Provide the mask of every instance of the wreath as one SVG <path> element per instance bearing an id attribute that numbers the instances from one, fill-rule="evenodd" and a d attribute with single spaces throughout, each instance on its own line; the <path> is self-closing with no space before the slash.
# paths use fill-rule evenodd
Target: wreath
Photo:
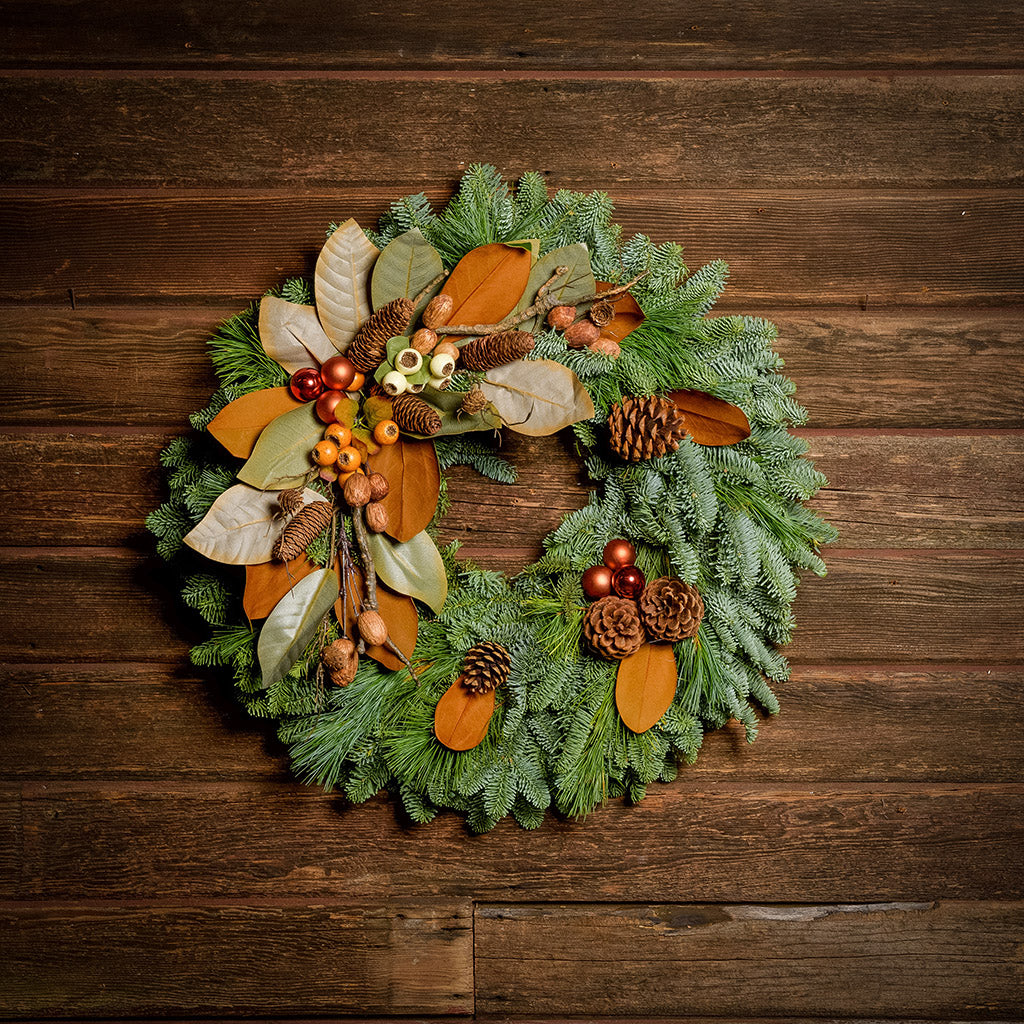
<path id="1" fill-rule="evenodd" d="M 654 780 L 667 782 L 696 757 L 705 731 L 738 719 L 753 742 L 760 711 L 778 711 L 771 682 L 787 679 L 787 663 L 777 648 L 791 638 L 798 569 L 826 573 L 817 549 L 836 532 L 803 504 L 826 482 L 789 428 L 806 418 L 773 350 L 776 326 L 759 318 L 708 315 L 728 276 L 721 260 L 689 274 L 679 246 L 636 235 L 623 242 L 606 193 L 549 192 L 537 172 L 507 185 L 491 166 L 473 166 L 439 214 L 422 194 L 397 200 L 373 232 L 350 221 L 330 227 L 312 282 L 295 277 L 222 325 L 208 342 L 220 389 L 162 454 L 170 497 L 147 518 L 159 551 L 181 574 L 181 596 L 211 627 L 211 637 L 191 651 L 196 666 L 226 666 L 248 712 L 276 720 L 299 779 L 343 791 L 355 803 L 388 789 L 418 823 L 447 808 L 464 813 L 472 831 L 487 831 L 509 813 L 525 829 L 540 826 L 548 808 L 577 817 L 611 796 L 638 802 Z M 517 472 L 498 452 L 502 429 L 540 437 L 570 428 L 594 491 L 545 539 L 543 556 L 512 578 L 471 565 L 435 538 L 448 499 L 444 471 L 460 463 L 509 485 Z"/>

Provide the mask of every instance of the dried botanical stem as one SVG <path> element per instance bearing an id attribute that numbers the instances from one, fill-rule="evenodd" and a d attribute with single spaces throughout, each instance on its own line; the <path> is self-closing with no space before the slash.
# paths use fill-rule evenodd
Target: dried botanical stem
<path id="1" fill-rule="evenodd" d="M 352 516 L 355 535 L 363 565 L 365 579 L 366 597 L 364 608 L 377 611 L 378 607 L 376 588 L 376 576 L 373 558 L 368 545 L 368 539 L 362 507 L 352 509 Z"/>
<path id="2" fill-rule="evenodd" d="M 428 293 L 431 290 L 445 279 L 448 275 L 448 271 L 444 270 L 421 290 L 412 301 L 414 307 L 417 307 L 422 300 Z"/>
<path id="3" fill-rule="evenodd" d="M 556 281 L 568 273 L 570 268 L 567 266 L 557 266 L 550 278 L 538 289 L 535 298 L 535 302 L 539 301 L 545 297 Z"/>

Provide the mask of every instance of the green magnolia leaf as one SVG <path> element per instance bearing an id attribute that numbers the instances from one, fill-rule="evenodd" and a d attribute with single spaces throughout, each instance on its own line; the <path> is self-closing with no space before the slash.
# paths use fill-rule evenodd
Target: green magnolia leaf
<path id="1" fill-rule="evenodd" d="M 445 272 L 440 256 L 418 229 L 413 228 L 391 241 L 381 252 L 374 266 L 371 279 L 371 300 L 374 312 L 395 298 L 414 298 L 433 281 Z M 428 301 L 438 292 L 443 284 L 443 279 L 426 293 L 416 307 L 411 323 L 415 324 Z"/>
<path id="2" fill-rule="evenodd" d="M 435 437 L 487 430 L 493 431 L 500 430 L 503 424 L 501 418 L 490 403 L 477 413 L 470 415 L 460 412 L 461 405 L 466 393 L 449 391 L 439 391 L 429 386 L 418 396 L 437 410 L 441 418 L 441 430 L 430 437 Z M 421 437 L 426 436 L 414 434 L 410 436 Z"/>
<path id="3" fill-rule="evenodd" d="M 572 370 L 552 360 L 519 360 L 488 371 L 479 386 L 509 429 L 531 436 L 542 436 L 552 434 L 576 422 L 592 418 L 595 414 L 594 404 L 588 392 Z"/>
<path id="4" fill-rule="evenodd" d="M 267 618 L 259 635 L 257 650 L 262 676 L 262 686 L 266 688 L 283 678 L 301 656 L 313 638 L 322 619 L 332 608 L 339 595 L 340 586 L 337 574 L 331 569 L 320 569 L 299 580 L 281 599 Z"/>
<path id="5" fill-rule="evenodd" d="M 310 366 L 316 367 L 337 354 L 335 348 L 326 334 L 317 315 L 315 307 L 293 303 L 273 296 L 266 296 L 260 301 L 259 316 L 259 334 L 263 349 L 289 373 Z"/>
<path id="6" fill-rule="evenodd" d="M 535 300 L 538 289 L 548 281 L 558 266 L 566 266 L 570 269 L 550 290 L 549 294 L 557 296 L 561 304 L 574 305 L 579 299 L 597 292 L 595 279 L 591 270 L 589 249 L 582 242 L 550 251 L 535 264 L 531 272 L 524 295 L 517 304 L 516 311 L 521 311 L 532 305 Z M 519 330 L 535 332 L 541 327 L 542 321 L 538 316 L 519 324 Z"/>
<path id="7" fill-rule="evenodd" d="M 404 543 L 397 542 L 382 533 L 369 533 L 367 538 L 376 573 L 384 583 L 394 590 L 422 601 L 436 613 L 441 611 L 447 596 L 448 585 L 443 561 L 433 541 L 426 532 L 420 532 Z"/>
<path id="8" fill-rule="evenodd" d="M 368 295 L 368 279 L 379 251 L 369 240 L 354 219 L 350 219 L 334 231 L 320 253 L 315 270 L 316 308 L 325 332 L 338 352 L 345 351 L 362 323 L 371 313 Z"/>
<path id="9" fill-rule="evenodd" d="M 224 563 L 240 565 L 261 564 L 271 560 L 273 547 L 282 530 L 281 511 L 276 494 L 240 483 L 225 490 L 215 501 L 204 518 L 183 540 L 186 544 L 212 560 Z M 326 499 L 308 488 L 303 495 L 305 504 Z"/>
<path id="10" fill-rule="evenodd" d="M 262 432 L 249 458 L 238 473 L 238 478 L 243 482 L 264 490 L 293 487 L 303 483 L 313 466 L 310 456 L 311 449 L 323 436 L 324 425 L 316 416 L 314 403 L 307 403 L 274 419 Z"/>

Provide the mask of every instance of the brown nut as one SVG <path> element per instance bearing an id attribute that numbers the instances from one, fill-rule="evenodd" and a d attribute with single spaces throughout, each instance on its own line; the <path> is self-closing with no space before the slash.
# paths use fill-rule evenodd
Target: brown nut
<path id="1" fill-rule="evenodd" d="M 554 307 L 550 310 L 547 316 L 547 322 L 550 327 L 556 330 L 565 331 L 576 319 L 577 310 L 575 306 L 562 305 Z"/>
<path id="2" fill-rule="evenodd" d="M 347 637 L 342 637 L 329 645 L 321 651 L 321 660 L 330 673 L 332 684 L 339 686 L 346 686 L 354 679 L 358 666 L 358 655 L 355 643 Z"/>
<path id="3" fill-rule="evenodd" d="M 373 472 L 367 477 L 370 487 L 370 501 L 377 502 L 386 497 L 390 490 L 390 486 L 386 477 L 382 474 L 378 472 Z"/>
<path id="4" fill-rule="evenodd" d="M 443 355 L 447 355 L 458 362 L 460 354 L 460 350 L 455 344 L 447 340 L 438 343 L 435 347 L 432 354 L 434 356 Z"/>
<path id="5" fill-rule="evenodd" d="M 387 528 L 389 520 L 387 511 L 384 505 L 377 501 L 372 501 L 364 508 L 364 516 L 367 527 L 373 532 L 378 533 L 382 532 Z"/>
<path id="6" fill-rule="evenodd" d="M 346 502 L 351 508 L 361 508 L 371 500 L 371 485 L 366 476 L 356 473 L 348 478 L 343 485 L 343 495 Z"/>
<path id="7" fill-rule="evenodd" d="M 429 328 L 421 328 L 412 335 L 411 341 L 412 347 L 423 355 L 429 354 L 434 348 L 438 342 L 438 336 L 436 332 Z"/>
<path id="8" fill-rule="evenodd" d="M 454 309 L 454 300 L 450 295 L 440 294 L 430 300 L 424 309 L 421 319 L 424 327 L 433 329 L 446 323 Z"/>
<path id="9" fill-rule="evenodd" d="M 378 646 L 384 644 L 388 636 L 387 626 L 379 612 L 372 610 L 362 611 L 358 618 L 357 624 L 360 635 L 367 644 Z"/>
<path id="10" fill-rule="evenodd" d="M 617 359 L 621 353 L 621 348 L 618 342 L 611 338 L 600 338 L 590 346 L 590 351 L 601 354 L 613 359 Z"/>
<path id="11" fill-rule="evenodd" d="M 568 348 L 583 348 L 592 345 L 600 337 L 600 328 L 590 320 L 584 319 L 571 324 L 565 331 L 564 336 Z"/>

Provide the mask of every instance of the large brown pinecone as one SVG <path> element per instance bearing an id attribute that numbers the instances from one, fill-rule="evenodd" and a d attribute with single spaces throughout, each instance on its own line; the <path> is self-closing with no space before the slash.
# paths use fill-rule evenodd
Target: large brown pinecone
<path id="1" fill-rule="evenodd" d="M 295 514 L 274 545 L 272 553 L 275 559 L 286 562 L 298 557 L 319 534 L 330 525 L 334 510 L 332 503 L 325 501 L 316 501 L 306 505 Z"/>
<path id="2" fill-rule="evenodd" d="M 598 600 L 587 610 L 583 625 L 583 636 L 595 654 L 608 660 L 621 660 L 638 650 L 646 640 L 636 601 L 612 596 L 606 596 Z"/>
<path id="3" fill-rule="evenodd" d="M 661 577 L 647 584 L 639 599 L 639 603 L 643 622 L 652 639 L 674 642 L 696 635 L 704 613 L 704 604 L 696 588 L 675 577 Z"/>
<path id="4" fill-rule="evenodd" d="M 469 342 L 461 347 L 459 351 L 461 365 L 468 370 L 483 371 L 507 364 L 522 358 L 534 349 L 535 339 L 533 333 L 516 330 L 511 330 L 481 337 Z"/>
<path id="5" fill-rule="evenodd" d="M 407 298 L 400 298 L 387 303 L 370 316 L 361 326 L 345 353 L 358 371 L 367 374 L 375 370 L 385 359 L 387 342 L 394 336 L 403 334 L 410 325 L 415 308 L 413 302 Z"/>
<path id="6" fill-rule="evenodd" d="M 686 432 L 683 415 L 671 400 L 655 396 L 638 397 L 627 397 L 612 407 L 608 419 L 611 447 L 619 456 L 628 461 L 638 461 L 659 457 L 669 451 L 675 451 Z"/>
<path id="7" fill-rule="evenodd" d="M 470 648 L 465 655 L 462 672 L 462 684 L 473 693 L 488 693 L 506 681 L 509 673 L 511 661 L 509 652 L 503 645 L 490 641 L 484 641 Z"/>
<path id="8" fill-rule="evenodd" d="M 411 433 L 430 436 L 439 432 L 442 427 L 441 417 L 435 409 L 417 396 L 406 393 L 392 398 L 392 417 L 401 430 Z"/>

